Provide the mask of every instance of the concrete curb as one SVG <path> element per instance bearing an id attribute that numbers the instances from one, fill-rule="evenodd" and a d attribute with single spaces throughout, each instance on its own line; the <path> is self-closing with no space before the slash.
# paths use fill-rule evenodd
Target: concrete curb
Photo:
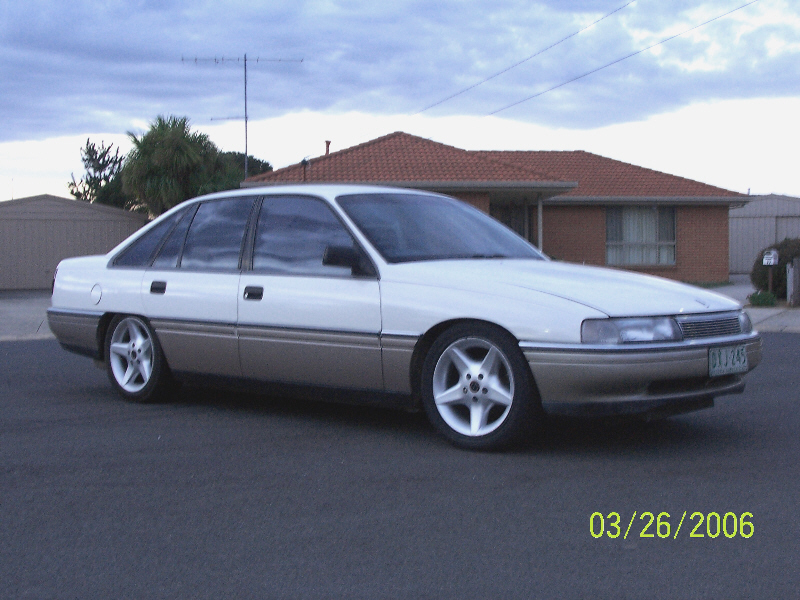
<path id="1" fill-rule="evenodd" d="M 0 336 L 0 342 L 26 341 L 43 340 L 51 340 L 56 338 L 48 329 L 48 333 L 38 334 L 22 334 L 14 336 Z"/>

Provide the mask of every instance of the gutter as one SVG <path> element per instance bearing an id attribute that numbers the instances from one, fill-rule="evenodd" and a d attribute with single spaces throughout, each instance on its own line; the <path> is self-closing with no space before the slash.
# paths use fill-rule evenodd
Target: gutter
<path id="1" fill-rule="evenodd" d="M 559 196 L 544 199 L 544 204 L 549 205 L 637 205 L 648 204 L 671 205 L 698 205 L 738 207 L 746 204 L 751 200 L 746 196 Z"/>

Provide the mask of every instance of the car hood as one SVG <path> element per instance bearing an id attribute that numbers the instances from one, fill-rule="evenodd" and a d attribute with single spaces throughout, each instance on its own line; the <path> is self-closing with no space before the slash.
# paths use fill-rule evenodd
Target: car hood
<path id="1" fill-rule="evenodd" d="M 572 301 L 594 309 L 611 316 L 644 316 L 689 314 L 738 310 L 742 306 L 730 298 L 701 288 L 658 277 L 607 268 L 586 266 L 552 261 L 501 259 L 447 260 L 390 265 L 387 274 L 392 280 L 418 284 L 459 289 L 466 291 L 475 290 L 499 296 L 517 296 L 525 290 L 542 293 Z"/>

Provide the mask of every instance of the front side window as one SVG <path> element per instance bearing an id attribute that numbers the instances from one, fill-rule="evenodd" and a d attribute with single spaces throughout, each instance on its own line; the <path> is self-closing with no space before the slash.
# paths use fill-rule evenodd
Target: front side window
<path id="1" fill-rule="evenodd" d="M 351 268 L 323 264 L 323 257 L 327 247 L 340 247 L 355 248 L 353 238 L 333 212 L 323 201 L 314 198 L 301 196 L 268 196 L 264 198 L 258 221 L 254 243 L 253 271 L 280 274 L 350 276 Z"/>
<path id="2" fill-rule="evenodd" d="M 607 249 L 606 261 L 608 265 L 623 266 L 649 266 L 674 265 L 676 261 L 676 212 L 674 207 L 631 206 L 633 207 L 608 207 L 606 215 L 606 227 Z"/>
<path id="3" fill-rule="evenodd" d="M 252 197 L 235 197 L 222 200 L 209 201 L 200 205 L 190 225 L 180 263 L 181 269 L 235 270 L 240 267 L 240 257 L 247 224 L 254 200 Z"/>

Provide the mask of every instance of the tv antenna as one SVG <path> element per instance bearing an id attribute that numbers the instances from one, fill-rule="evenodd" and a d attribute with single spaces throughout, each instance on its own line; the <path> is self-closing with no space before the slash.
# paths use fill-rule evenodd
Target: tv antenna
<path id="1" fill-rule="evenodd" d="M 243 65 L 244 77 L 244 116 L 237 116 L 217 118 L 213 118 L 210 120 L 244 120 L 245 130 L 244 175 L 246 180 L 248 177 L 248 105 L 247 82 L 247 68 L 248 62 L 291 62 L 302 63 L 304 59 L 288 59 L 278 58 L 274 59 L 252 58 L 248 58 L 246 53 L 241 57 L 225 58 L 227 57 L 199 58 L 188 59 L 181 57 L 182 62 L 192 62 L 197 65 L 201 63 L 208 63 L 221 64 L 235 62 Z"/>

